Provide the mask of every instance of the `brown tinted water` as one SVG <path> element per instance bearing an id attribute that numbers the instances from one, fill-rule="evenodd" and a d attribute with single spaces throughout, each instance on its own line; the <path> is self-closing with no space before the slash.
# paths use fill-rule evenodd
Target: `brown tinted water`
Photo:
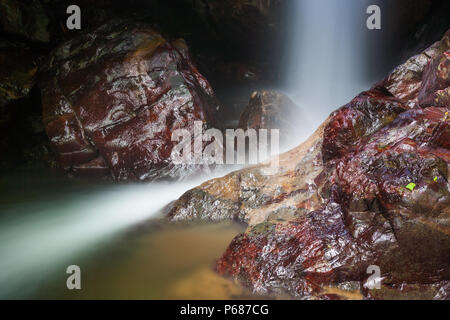
<path id="1" fill-rule="evenodd" d="M 238 297 L 246 293 L 236 284 L 218 276 L 213 270 L 215 260 L 219 258 L 235 235 L 243 231 L 243 226 L 231 223 L 208 225 L 182 226 L 167 225 L 160 222 L 161 209 L 200 182 L 196 181 L 171 184 L 167 183 L 131 184 L 116 185 L 111 183 L 86 180 L 68 180 L 65 176 L 43 172 L 21 171 L 9 174 L 0 174 L 0 299 L 47 298 L 70 299 L 212 299 Z M 66 286 L 67 275 L 66 270 L 71 264 L 81 267 L 81 290 L 69 291 Z"/>
<path id="2" fill-rule="evenodd" d="M 18 175 L 0 176 L 0 299 L 189 299 L 256 299 L 265 297 L 255 296 L 234 281 L 223 278 L 214 272 L 215 261 L 221 256 L 234 237 L 245 230 L 245 226 L 234 223 L 206 224 L 185 226 L 162 224 L 159 219 L 160 208 L 181 195 L 189 186 L 184 184 L 170 185 L 163 184 L 135 185 L 113 185 L 88 181 L 72 181 L 58 175 L 53 176 L 39 172 L 35 175 L 26 172 Z M 70 264 L 81 267 L 81 290 L 68 290 L 66 284 L 69 275 L 65 271 Z M 348 299 L 361 299 L 360 293 L 340 293 Z M 332 293 L 337 294 L 336 288 L 327 288 Z M 275 298 L 289 298 L 283 295 Z"/>
<path id="3" fill-rule="evenodd" d="M 61 273 L 52 277 L 47 285 L 42 286 L 34 298 L 88 299 L 222 299 L 245 298 L 250 297 L 249 293 L 232 280 L 226 279 L 216 274 L 213 270 L 215 260 L 223 253 L 230 242 L 237 234 L 243 231 L 243 226 L 231 223 L 223 223 L 213 225 L 149 227 L 143 226 L 124 234 L 81 260 L 79 264 L 82 274 L 82 289 L 70 291 L 66 287 L 66 280 L 69 275 Z"/>

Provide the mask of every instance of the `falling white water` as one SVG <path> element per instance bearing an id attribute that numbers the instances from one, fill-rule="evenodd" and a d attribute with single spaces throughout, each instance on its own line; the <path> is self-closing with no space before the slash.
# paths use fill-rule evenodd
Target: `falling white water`
<path id="1" fill-rule="evenodd" d="M 287 43 L 284 72 L 286 81 L 287 92 L 300 108 L 298 123 L 302 128 L 303 140 L 333 111 L 348 102 L 360 92 L 367 89 L 369 84 L 364 81 L 365 64 L 364 57 L 365 44 L 364 35 L 366 24 L 366 1 L 350 0 L 298 0 L 290 2 L 289 14 L 290 28 Z"/>
<path id="2" fill-rule="evenodd" d="M 165 205 L 174 200 L 201 181 L 191 181 L 187 183 L 168 184 L 158 183 L 138 185 L 124 185 L 105 188 L 87 195 L 83 194 L 69 193 L 71 197 L 45 203 L 41 198 L 32 205 L 18 205 L 7 208 L 0 206 L 2 215 L 0 223 L 0 298 L 25 297 L 38 289 L 40 283 L 54 273 L 66 273 L 61 267 L 77 263 L 76 258 L 77 254 L 89 250 L 116 233 L 138 223 L 156 216 Z M 306 138 L 333 110 L 344 104 L 369 85 L 362 80 L 364 71 L 363 36 L 366 14 L 365 0 L 292 0 L 290 10 L 291 28 L 287 42 L 289 46 L 285 60 L 286 90 L 300 107 L 298 123 L 304 134 L 301 139 Z"/>

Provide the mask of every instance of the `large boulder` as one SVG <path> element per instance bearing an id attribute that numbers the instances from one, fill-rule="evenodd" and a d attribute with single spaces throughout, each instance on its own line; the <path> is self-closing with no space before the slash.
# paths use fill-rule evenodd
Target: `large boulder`
<path id="1" fill-rule="evenodd" d="M 232 173 L 225 177 L 209 181 L 185 194 L 173 204 L 168 218 L 173 221 L 200 220 L 213 221 L 229 219 L 239 220 L 248 224 L 248 230 L 234 239 L 216 265 L 216 269 L 220 274 L 238 279 L 256 293 L 272 295 L 287 293 L 297 298 L 332 299 L 354 296 L 379 299 L 394 298 L 450 299 L 450 186 L 449 182 L 450 144 L 449 104 L 428 106 L 428 101 L 420 99 L 421 88 L 434 87 L 431 91 L 442 90 L 440 81 L 430 81 L 432 75 L 424 69 L 438 66 L 432 58 L 423 67 L 423 72 L 416 74 L 419 87 L 406 85 L 410 78 L 407 72 L 400 76 L 399 70 L 406 70 L 412 65 L 410 60 L 395 70 L 384 83 L 362 93 L 346 105 L 334 112 L 305 143 L 280 157 L 278 172 L 273 175 L 263 173 L 267 163 Z M 370 284 L 369 279 L 374 267 L 380 270 L 381 286 L 379 290 Z M 442 51 L 434 56 L 442 63 Z M 441 42 L 431 48 L 446 45 Z"/>
<path id="2" fill-rule="evenodd" d="M 122 21 L 116 21 L 102 26 L 96 30 L 65 43 L 55 50 L 41 71 L 40 85 L 42 89 L 43 117 L 47 133 L 58 156 L 61 166 L 71 173 L 94 173 L 120 180 L 147 180 L 184 177 L 190 169 L 183 165 L 174 165 L 170 158 L 175 142 L 171 138 L 175 129 L 185 129 L 192 133 L 195 121 L 201 121 L 205 127 L 215 125 L 215 114 L 219 108 L 212 89 L 208 82 L 196 69 L 189 57 L 187 45 L 181 40 L 169 42 L 151 28 L 142 24 L 132 24 Z"/>
<path id="3" fill-rule="evenodd" d="M 448 30 L 441 41 L 437 42 L 419 54 L 412 57 L 395 69 L 381 84 L 396 97 L 411 107 L 421 104 L 430 105 L 448 105 L 448 88 L 449 84 L 448 71 L 448 59 L 450 47 L 450 30 Z"/>
<path id="4" fill-rule="evenodd" d="M 254 91 L 252 94 L 249 102 L 242 112 L 239 121 L 239 128 L 244 130 L 251 129 L 259 130 L 262 129 L 276 129 L 280 130 L 281 144 L 283 145 L 295 137 L 299 134 L 298 125 L 295 121 L 296 116 L 300 113 L 299 107 L 287 96 L 280 92 L 264 90 L 259 91 Z"/>

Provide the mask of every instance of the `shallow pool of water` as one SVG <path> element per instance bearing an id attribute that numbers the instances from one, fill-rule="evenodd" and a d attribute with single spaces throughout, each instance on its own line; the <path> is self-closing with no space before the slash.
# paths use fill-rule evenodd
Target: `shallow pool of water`
<path id="1" fill-rule="evenodd" d="M 222 254 L 234 236 L 243 231 L 243 226 L 231 223 L 211 225 L 177 226 L 164 224 L 160 221 L 162 209 L 189 189 L 197 185 L 202 181 L 175 183 L 117 184 L 87 180 L 71 180 L 60 174 L 52 172 L 21 171 L 0 176 L 0 299 L 19 298 L 43 299 L 52 298 L 75 299 L 169 299 L 228 298 L 239 297 L 247 293 L 234 283 L 220 277 L 213 272 L 214 263 Z M 81 267 L 81 290 L 68 290 L 66 284 L 69 275 L 65 271 L 70 264 Z"/>
<path id="2" fill-rule="evenodd" d="M 188 226 L 155 226 L 144 224 L 129 230 L 116 237 L 103 246 L 93 250 L 84 257 L 73 258 L 73 263 L 80 266 L 82 274 L 82 290 L 68 290 L 66 286 L 67 275 L 62 264 L 59 273 L 54 273 L 32 296 L 33 298 L 78 299 L 228 299 L 248 297 L 248 293 L 237 284 L 216 274 L 213 270 L 214 264 L 234 237 L 244 229 L 236 224 L 226 223 L 224 224 Z"/>

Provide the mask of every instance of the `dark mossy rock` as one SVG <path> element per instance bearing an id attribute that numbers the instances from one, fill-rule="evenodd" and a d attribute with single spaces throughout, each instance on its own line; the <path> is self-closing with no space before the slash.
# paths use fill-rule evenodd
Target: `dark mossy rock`
<path id="1" fill-rule="evenodd" d="M 37 0 L 24 1 L 16 0 L 2 0 L 0 3 L 0 23 L 3 32 L 17 36 L 19 36 L 31 41 L 44 42 L 49 42 L 50 38 L 50 35 L 47 28 L 49 21 L 45 7 L 41 1 Z"/>
<path id="2" fill-rule="evenodd" d="M 38 56 L 30 48 L 23 44 L 19 44 L 6 41 L 0 41 L 0 107 L 4 106 L 10 102 L 27 96 L 35 83 L 35 78 L 38 67 Z M 4 121 L 5 117 L 1 117 L 0 121 Z"/>
<path id="3" fill-rule="evenodd" d="M 50 146 L 50 142 L 46 134 L 42 119 L 42 110 L 39 102 L 40 98 L 39 90 L 34 87 L 26 97 L 14 100 L 0 109 L 1 116 L 0 127 L 0 148 L 2 151 L 0 158 L 0 171 L 7 171 L 20 169 L 46 169 L 56 167 L 56 160 Z"/>

